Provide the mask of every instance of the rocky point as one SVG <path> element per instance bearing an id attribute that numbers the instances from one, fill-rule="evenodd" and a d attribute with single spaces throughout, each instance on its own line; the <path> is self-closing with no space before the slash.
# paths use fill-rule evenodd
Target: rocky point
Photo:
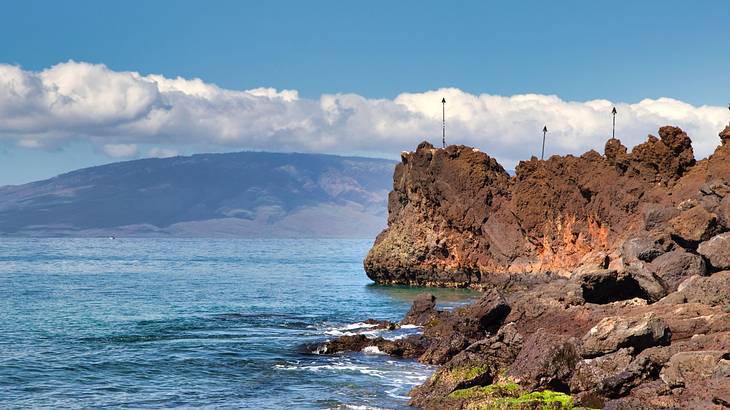
<path id="1" fill-rule="evenodd" d="M 364 263 L 368 277 L 381 284 L 472 287 L 484 291 L 477 303 L 450 311 L 440 311 L 432 294 L 420 294 L 401 324 L 387 323 L 386 328 L 408 324 L 422 326 L 422 333 L 395 341 L 354 335 L 326 342 L 318 351 L 333 353 L 376 346 L 383 352 L 441 366 L 426 383 L 411 391 L 411 406 L 428 409 L 477 409 L 500 408 L 718 409 L 730 407 L 730 143 L 730 125 L 720 133 L 721 144 L 709 158 L 695 162 L 690 138 L 680 128 L 667 126 L 629 152 L 616 138 L 607 141 L 603 155 L 592 150 L 584 154 L 521 162 L 512 177 L 491 156 L 464 145 L 437 149 L 425 142 L 414 152 L 405 153 L 395 171 L 393 190 L 390 194 L 388 228 L 378 236 Z"/>

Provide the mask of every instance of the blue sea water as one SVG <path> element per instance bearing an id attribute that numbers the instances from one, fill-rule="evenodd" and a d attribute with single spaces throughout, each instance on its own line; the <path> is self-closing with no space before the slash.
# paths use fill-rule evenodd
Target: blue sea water
<path id="1" fill-rule="evenodd" d="M 434 369 L 416 362 L 360 352 L 329 356 L 313 354 L 301 346 L 345 334 L 373 331 L 356 324 L 366 318 L 400 320 L 420 289 L 372 285 L 361 268 L 371 240 L 76 239 L 4 239 L 0 239 L 0 408 L 208 408 L 289 409 L 404 408 L 410 388 L 423 382 Z M 438 295 L 446 309 L 476 296 L 466 291 L 438 291 Z M 381 333 L 383 337 L 398 337 L 417 328 Z"/>

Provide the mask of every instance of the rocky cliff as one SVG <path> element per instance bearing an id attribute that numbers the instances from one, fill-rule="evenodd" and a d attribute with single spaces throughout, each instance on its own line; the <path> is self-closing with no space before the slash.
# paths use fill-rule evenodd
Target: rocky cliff
<path id="1" fill-rule="evenodd" d="M 634 282 L 648 282 L 640 292 L 654 292 L 656 297 L 672 290 L 686 273 L 667 272 L 666 264 L 679 260 L 697 274 L 722 266 L 706 266 L 697 251 L 700 244 L 730 228 L 730 152 L 730 126 L 720 133 L 722 143 L 709 158 L 695 162 L 690 137 L 677 127 L 666 126 L 659 129 L 659 137 L 652 136 L 629 152 L 617 138 L 607 141 L 603 155 L 592 150 L 580 156 L 555 156 L 543 161 L 534 158 L 518 163 L 515 176 L 510 176 L 494 158 L 473 148 L 453 145 L 439 150 L 424 141 L 415 152 L 404 152 L 395 172 L 393 190 L 390 194 L 388 226 L 377 238 L 364 263 L 368 276 L 376 282 L 422 285 L 488 287 L 497 282 L 512 281 L 521 275 L 544 276 L 567 276 L 607 269 L 632 273 L 628 279 Z"/>
<path id="2" fill-rule="evenodd" d="M 376 282 L 477 287 L 485 291 L 475 303 L 452 310 L 438 311 L 433 295 L 421 294 L 401 323 L 371 322 L 386 330 L 406 324 L 420 326 L 423 333 L 406 337 L 343 336 L 318 347 L 316 352 L 333 353 L 375 347 L 387 354 L 441 366 L 426 382 L 410 392 L 412 406 L 425 409 L 564 409 L 587 408 L 626 409 L 730 409 L 730 143 L 730 126 L 720 133 L 722 143 L 709 158 L 695 162 L 689 137 L 677 127 L 664 127 L 630 152 L 616 139 L 609 140 L 604 152 L 521 162 L 512 178 L 492 157 L 461 145 L 438 150 L 423 142 L 414 153 L 405 153 L 395 171 L 394 188 L 389 197 L 389 227 L 379 235 L 365 262 L 367 273 Z"/>

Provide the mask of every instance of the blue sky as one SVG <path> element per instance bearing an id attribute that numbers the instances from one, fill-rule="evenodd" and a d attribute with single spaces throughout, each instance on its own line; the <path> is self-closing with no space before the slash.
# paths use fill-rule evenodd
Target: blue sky
<path id="1" fill-rule="evenodd" d="M 37 73 L 70 60 L 106 66 L 110 72 L 132 72 L 190 79 L 197 78 L 226 90 L 247 90 L 262 87 L 297 90 L 299 99 L 318 101 L 323 94 L 352 93 L 371 101 L 395 99 L 403 93 L 421 93 L 446 88 L 455 88 L 469 95 L 512 96 L 522 94 L 556 95 L 564 102 L 582 102 L 599 99 L 634 105 L 642 100 L 669 97 L 694 106 L 726 106 L 730 98 L 730 55 L 728 51 L 730 2 L 630 1 L 593 2 L 577 1 L 468 2 L 384 1 L 254 2 L 232 1 L 202 2 L 183 1 L 111 2 L 85 1 L 26 1 L 3 4 L 3 22 L 0 26 L 0 63 L 19 66 L 27 73 Z M 63 142 L 28 143 L 27 130 L 4 130 L 0 130 L 14 137 L 0 139 L 0 185 L 26 182 L 83 166 L 114 161 L 105 147 L 135 146 L 135 157 L 144 155 L 143 147 L 161 147 L 181 153 L 246 149 L 274 149 L 282 145 L 280 139 L 268 144 L 243 138 L 234 143 L 187 138 L 180 140 L 140 134 L 133 140 L 106 128 L 98 137 L 93 130 L 72 128 L 87 137 L 73 139 L 66 130 L 44 129 L 45 134 L 65 134 Z M 322 151 L 374 155 L 389 155 L 357 142 L 337 146 L 321 144 Z M 293 150 L 317 150 L 318 147 L 284 143 Z M 520 153 L 506 148 L 501 156 L 509 160 Z M 565 143 L 555 148 L 560 152 L 579 147 Z M 357 128 L 341 128 L 338 133 L 363 133 Z M 113 138 L 110 145 L 100 139 Z"/>

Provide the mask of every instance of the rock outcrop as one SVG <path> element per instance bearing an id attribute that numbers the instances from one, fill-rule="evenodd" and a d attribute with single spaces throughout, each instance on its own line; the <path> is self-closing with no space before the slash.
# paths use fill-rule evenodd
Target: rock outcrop
<path id="1" fill-rule="evenodd" d="M 534 158 L 518 163 L 515 176 L 510 176 L 494 158 L 471 147 L 453 145 L 440 150 L 424 142 L 413 152 L 402 153 L 402 162 L 395 169 L 393 190 L 390 194 L 388 228 L 378 236 L 364 263 L 368 276 L 377 283 L 487 288 L 513 279 L 516 274 L 565 276 L 593 273 L 608 269 L 625 276 L 620 280 L 639 282 L 641 290 L 625 292 L 627 297 L 640 296 L 655 300 L 675 290 L 681 281 L 692 275 L 704 275 L 708 269 L 725 270 L 728 256 L 723 246 L 730 222 L 730 145 L 725 144 L 730 138 L 730 126 L 721 133 L 722 145 L 707 159 L 695 162 L 690 137 L 679 128 L 668 126 L 659 129 L 659 138 L 652 136 L 629 152 L 616 138 L 606 142 L 604 156 L 592 150 L 580 156 L 554 156 L 544 162 Z"/>
<path id="2" fill-rule="evenodd" d="M 441 366 L 427 382 L 411 391 L 411 406 L 427 409 L 525 408 L 596 408 L 619 409 L 679 408 L 721 409 L 730 407 L 730 169 L 730 125 L 720 133 L 722 144 L 709 158 L 695 162 L 689 137 L 677 127 L 664 127 L 630 152 L 617 139 L 607 141 L 604 156 L 592 151 L 578 157 L 569 156 L 521 162 L 512 178 L 493 158 L 467 146 L 452 146 L 439 150 L 423 142 L 414 153 L 404 153 L 394 175 L 394 189 L 389 198 L 389 227 L 379 235 L 364 264 L 367 273 L 376 283 L 470 287 L 486 291 L 476 303 L 450 311 L 437 311 L 433 295 L 419 295 L 403 322 L 423 326 L 423 333 L 393 342 L 381 338 L 349 337 L 327 342 L 325 351 L 361 350 L 371 345 L 391 354 Z"/>

